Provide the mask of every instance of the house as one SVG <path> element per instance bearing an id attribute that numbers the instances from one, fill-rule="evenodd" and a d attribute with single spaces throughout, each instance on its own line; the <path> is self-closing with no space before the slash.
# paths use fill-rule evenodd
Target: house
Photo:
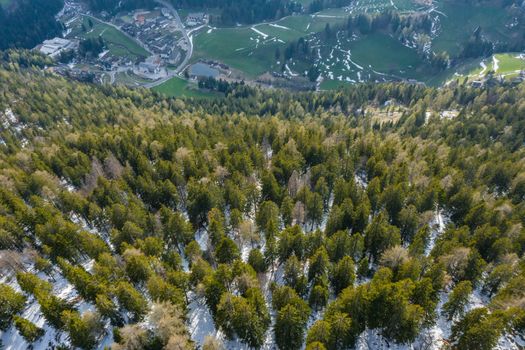
<path id="1" fill-rule="evenodd" d="M 198 13 L 191 13 L 187 16 L 186 20 L 186 24 L 191 27 L 192 26 L 197 26 L 197 25 L 206 23 L 207 19 L 207 15 L 204 13 L 200 12 Z"/>
<path id="2" fill-rule="evenodd" d="M 440 118 L 443 119 L 448 119 L 450 120 L 455 118 L 459 116 L 459 111 L 455 110 L 447 110 L 440 112 Z"/>
<path id="3" fill-rule="evenodd" d="M 173 19 L 171 18 L 173 17 L 169 9 L 165 8 L 162 8 L 161 11 L 162 15 L 167 18 L 169 19 Z"/>
<path id="4" fill-rule="evenodd" d="M 482 88 L 484 86 L 485 82 L 486 81 L 480 80 L 476 80 L 471 83 L 472 87 L 477 88 Z"/>
<path id="5" fill-rule="evenodd" d="M 145 24 L 145 16 L 142 14 L 138 14 L 140 15 L 136 15 L 135 20 L 137 24 L 137 25 L 141 26 Z"/>
<path id="6" fill-rule="evenodd" d="M 152 74 L 157 74 L 160 72 L 162 60 L 161 60 L 160 56 L 156 55 L 147 58 L 145 62 L 143 62 L 139 63 L 139 70 L 141 73 Z"/>

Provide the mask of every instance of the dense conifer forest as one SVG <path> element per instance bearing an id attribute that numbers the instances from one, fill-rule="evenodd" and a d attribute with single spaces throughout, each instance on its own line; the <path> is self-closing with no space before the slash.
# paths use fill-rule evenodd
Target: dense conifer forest
<path id="1" fill-rule="evenodd" d="M 18 0 L 16 1 L 7 1 L 8 6 L 4 8 L 1 1 L 0 4 L 0 50 L 4 50 L 10 48 L 32 48 L 39 44 L 45 39 L 54 36 L 60 36 L 63 28 L 60 23 L 56 21 L 55 16 L 62 8 L 64 4 L 62 0 Z"/>
<path id="2" fill-rule="evenodd" d="M 456 84 L 441 90 L 406 84 L 365 84 L 324 93 L 292 93 L 276 90 L 260 90 L 238 84 L 225 99 L 167 99 L 148 90 L 80 84 L 31 67 L 46 65 L 44 58 L 24 52 L 3 53 L 0 83 L 0 322 L 1 340 L 84 349 L 221 349 L 225 348 L 350 349 L 374 335 L 376 340 L 394 346 L 445 346 L 454 349 L 492 349 L 521 343 L 525 327 L 525 85 L 473 88 Z M 198 314 L 209 315 L 210 336 L 201 338 L 195 322 Z"/>
<path id="3" fill-rule="evenodd" d="M 211 17 L 214 24 L 232 26 L 240 23 L 247 24 L 255 23 L 267 20 L 275 20 L 302 10 L 302 6 L 298 2 L 287 0 L 185 0 L 181 1 L 175 0 L 170 0 L 171 3 L 178 8 L 203 10 L 208 9 L 215 9 L 219 12 Z M 86 0 L 87 4 L 95 11 L 104 11 L 114 12 L 124 9 L 133 9 L 147 7 L 153 7 L 158 4 L 153 0 L 127 0 L 123 1 L 113 0 Z"/>

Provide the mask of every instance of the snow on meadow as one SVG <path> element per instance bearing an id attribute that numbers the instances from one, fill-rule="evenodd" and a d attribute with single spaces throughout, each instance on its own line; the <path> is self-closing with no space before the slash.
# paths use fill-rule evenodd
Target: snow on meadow
<path id="1" fill-rule="evenodd" d="M 492 56 L 493 64 L 493 68 L 494 72 L 498 72 L 499 68 L 499 62 L 500 62 L 498 58 L 497 59 L 496 55 L 494 55 Z"/>
<path id="2" fill-rule="evenodd" d="M 268 25 L 275 28 L 277 28 L 286 30 L 290 30 L 291 29 L 285 26 L 280 25 L 273 23 L 272 23 Z"/>
<path id="3" fill-rule="evenodd" d="M 254 27 L 249 28 L 256 33 L 263 37 L 263 39 L 267 39 L 269 35 L 266 34 L 259 30 Z"/>

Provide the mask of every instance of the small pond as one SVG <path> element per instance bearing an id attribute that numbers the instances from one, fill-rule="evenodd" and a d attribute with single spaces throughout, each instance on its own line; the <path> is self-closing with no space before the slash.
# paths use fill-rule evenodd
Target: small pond
<path id="1" fill-rule="evenodd" d="M 204 63 L 196 63 L 190 67 L 190 74 L 191 76 L 204 77 L 210 77 L 215 78 L 219 75 L 219 71 L 217 69 L 213 68 L 208 65 Z"/>

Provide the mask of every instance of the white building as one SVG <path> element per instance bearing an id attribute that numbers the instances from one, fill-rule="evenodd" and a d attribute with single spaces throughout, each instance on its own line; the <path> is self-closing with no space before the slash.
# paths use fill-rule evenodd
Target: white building
<path id="1" fill-rule="evenodd" d="M 76 42 L 69 40 L 57 37 L 52 39 L 44 41 L 42 45 L 38 48 L 40 52 L 53 58 L 57 56 L 62 52 L 69 49 L 76 49 Z"/>

